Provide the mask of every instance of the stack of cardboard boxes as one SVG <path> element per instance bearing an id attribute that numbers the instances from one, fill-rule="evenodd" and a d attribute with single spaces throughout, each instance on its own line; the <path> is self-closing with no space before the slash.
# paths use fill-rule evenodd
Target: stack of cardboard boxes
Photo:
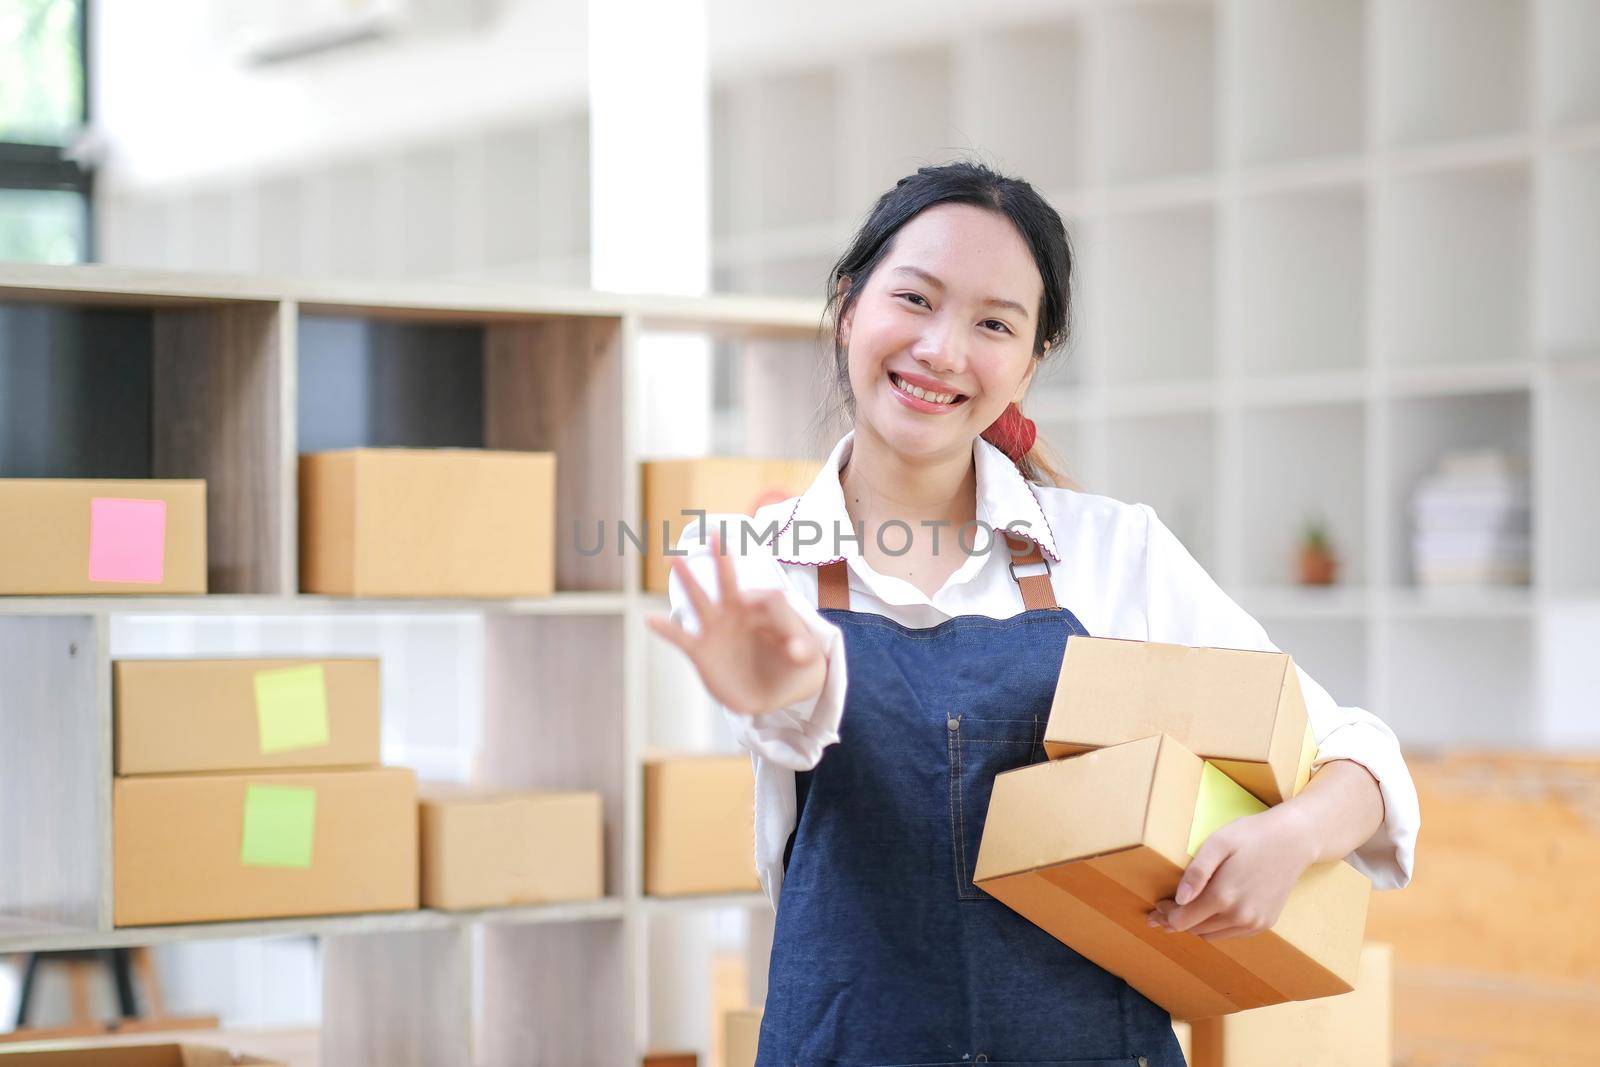
<path id="1" fill-rule="evenodd" d="M 1151 927 L 1146 918 L 1159 900 L 1172 898 L 1187 864 L 1210 833 L 1233 819 L 1292 797 L 1308 779 L 1315 746 L 1293 663 L 1285 654 L 1073 637 L 1067 647 L 1044 741 L 1049 760 L 995 776 L 974 878 L 975 884 L 1183 1019 L 1202 1019 L 1283 1002 L 1347 993 L 1356 979 L 1371 882 L 1344 861 L 1314 865 L 1303 875 L 1272 929 L 1251 937 L 1216 941 Z"/>
<path id="2" fill-rule="evenodd" d="M 116 776 L 113 793 L 115 924 L 122 926 L 416 908 L 418 898 L 416 792 L 412 771 L 379 766 L 380 716 L 379 663 L 372 659 L 118 660 L 114 665 Z"/>

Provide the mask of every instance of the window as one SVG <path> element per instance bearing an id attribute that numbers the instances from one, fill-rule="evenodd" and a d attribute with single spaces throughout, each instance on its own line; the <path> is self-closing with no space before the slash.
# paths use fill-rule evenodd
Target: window
<path id="1" fill-rule="evenodd" d="M 92 171 L 75 160 L 73 152 L 88 121 L 86 0 L 5 0 L 0 5 L 0 260 L 63 263 L 89 261 L 93 250 L 91 217 Z"/>

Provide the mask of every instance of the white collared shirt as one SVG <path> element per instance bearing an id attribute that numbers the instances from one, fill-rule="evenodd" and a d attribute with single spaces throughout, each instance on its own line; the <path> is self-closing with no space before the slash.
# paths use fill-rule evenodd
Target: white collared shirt
<path id="1" fill-rule="evenodd" d="M 756 863 L 762 887 L 776 908 L 783 875 L 783 854 L 797 818 L 795 772 L 815 767 L 827 746 L 838 741 L 848 683 L 843 632 L 816 610 L 818 566 L 840 559 L 848 561 L 851 611 L 876 613 L 913 628 L 927 628 L 959 615 L 1007 618 L 1024 610 L 1004 540 L 988 554 L 984 529 L 968 530 L 962 547 L 976 547 L 931 599 L 904 579 L 877 573 L 860 554 L 838 475 L 852 447 L 853 431 L 842 436 L 810 487 L 800 496 L 759 508 L 753 517 L 713 513 L 704 518 L 732 556 L 740 589 L 779 588 L 823 645 L 828 661 L 825 686 L 817 698 L 752 717 L 721 708 L 737 741 L 750 752 L 755 770 Z M 1035 540 L 1048 560 L 1054 595 L 1094 636 L 1279 652 L 1259 623 L 1226 595 L 1147 505 L 1028 482 L 1003 452 L 978 437 L 974 444 L 978 519 L 991 530 L 1012 529 Z M 1383 890 L 1409 883 L 1420 816 L 1417 794 L 1393 731 L 1377 717 L 1360 708 L 1342 707 L 1302 669 L 1298 675 L 1319 751 L 1312 769 L 1334 759 L 1354 759 L 1379 782 L 1386 813 L 1378 832 L 1346 858 Z M 698 520 L 686 528 L 675 546 L 708 596 L 716 598 L 715 563 Z M 696 633 L 698 624 L 675 573 L 669 580 L 670 617 Z M 891 552 L 904 541 L 884 534 Z M 958 531 L 944 527 L 939 535 L 953 538 Z"/>

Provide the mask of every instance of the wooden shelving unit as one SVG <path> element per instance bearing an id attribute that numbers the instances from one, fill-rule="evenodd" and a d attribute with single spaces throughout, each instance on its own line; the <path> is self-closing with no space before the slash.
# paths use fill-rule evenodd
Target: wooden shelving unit
<path id="1" fill-rule="evenodd" d="M 648 743 L 642 613 L 655 602 L 640 591 L 636 551 L 617 552 L 616 522 L 638 529 L 639 338 L 648 331 L 704 332 L 728 346 L 814 343 L 821 307 L 801 301 L 736 297 L 696 300 L 481 288 L 302 283 L 113 270 L 0 267 L 0 476 L 207 478 L 211 595 L 195 597 L 0 597 L 0 849 L 0 952 L 291 936 L 321 939 L 323 1063 L 626 1064 L 648 1046 L 644 937 L 648 916 L 766 906 L 759 893 L 653 902 L 641 894 L 641 753 Z M 607 897 L 597 902 L 460 914 L 429 911 L 117 929 L 111 926 L 111 659 L 129 654 L 220 655 L 229 652 L 381 655 L 384 661 L 385 759 L 492 785 L 600 789 L 606 807 Z M 297 593 L 295 467 L 298 451 L 356 445 L 482 446 L 557 453 L 558 591 L 548 599 L 346 599 Z M 586 555 L 574 545 L 572 523 L 606 524 L 608 551 Z"/>

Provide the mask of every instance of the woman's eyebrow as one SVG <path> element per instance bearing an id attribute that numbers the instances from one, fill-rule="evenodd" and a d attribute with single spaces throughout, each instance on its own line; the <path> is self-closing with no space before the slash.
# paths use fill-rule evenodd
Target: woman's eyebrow
<path id="1" fill-rule="evenodd" d="M 894 268 L 893 272 L 914 276 L 934 288 L 943 291 L 945 287 L 942 281 L 934 275 L 917 267 L 909 265 L 902 265 Z M 1031 317 L 1028 309 L 1022 304 L 1012 300 L 991 296 L 982 300 L 985 306 L 1004 308 L 1013 310 L 1025 319 Z"/>

